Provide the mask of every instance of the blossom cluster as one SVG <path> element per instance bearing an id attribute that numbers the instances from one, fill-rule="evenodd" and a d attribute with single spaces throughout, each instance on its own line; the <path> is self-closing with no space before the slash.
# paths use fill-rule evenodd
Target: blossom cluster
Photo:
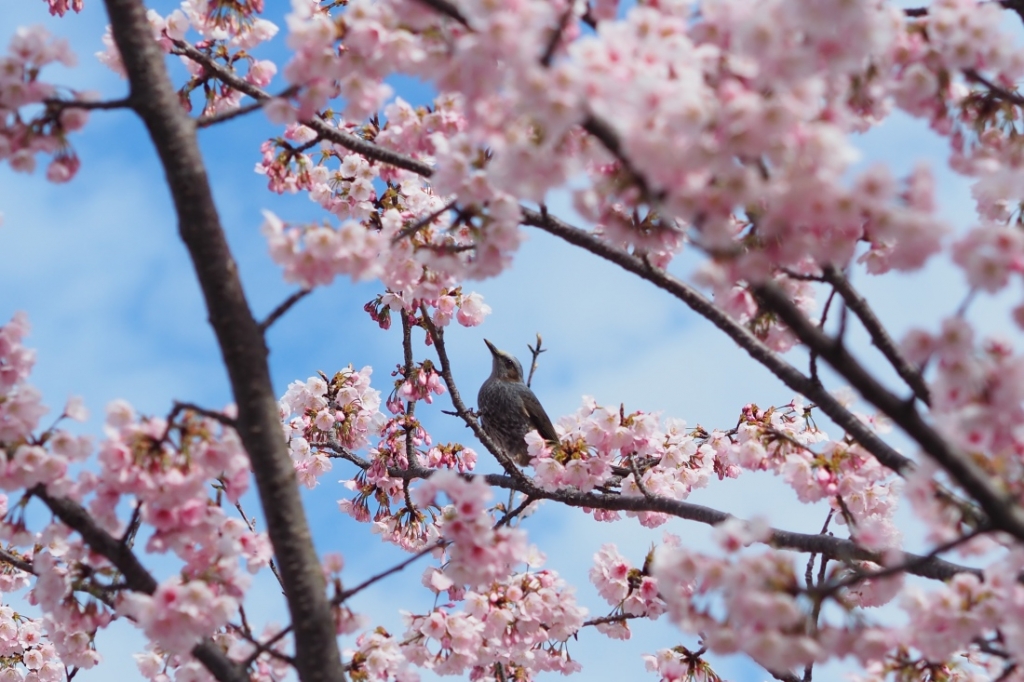
<path id="1" fill-rule="evenodd" d="M 1006 339 L 995 337 L 979 339 L 972 325 L 961 317 L 950 317 L 943 321 L 936 333 L 914 328 L 906 334 L 902 344 L 906 357 L 913 363 L 934 368 L 929 384 L 937 426 L 949 441 L 971 454 L 973 460 L 998 479 L 1005 492 L 1019 501 L 1024 494 L 1024 474 L 1020 454 L 1024 449 L 1021 427 L 1024 423 L 1024 398 L 1020 378 L 1024 368 L 1024 359 Z M 934 464 L 926 461 L 908 480 L 907 496 L 922 519 L 928 524 L 931 538 L 938 541 L 948 540 L 977 525 L 968 506 L 945 494 Z"/>
<path id="2" fill-rule="evenodd" d="M 605 544 L 594 557 L 594 563 L 590 571 L 590 579 L 597 589 L 601 597 L 613 606 L 612 617 L 620 615 L 634 617 L 647 617 L 655 620 L 665 611 L 665 603 L 659 595 L 657 582 L 649 574 L 649 564 L 653 556 L 649 555 L 643 567 L 639 569 L 632 567 L 627 559 L 620 554 L 614 545 Z M 599 632 L 616 639 L 628 639 L 630 635 L 628 621 L 624 619 L 614 620 L 596 625 Z"/>
<path id="3" fill-rule="evenodd" d="M 421 508 L 439 508 L 434 539 L 443 558 L 442 568 L 427 568 L 422 583 L 435 593 L 447 592 L 450 600 L 463 604 L 461 610 L 453 610 L 453 604 L 437 607 L 425 614 L 406 614 L 407 631 L 398 639 L 379 629 L 358 638 L 356 651 L 350 652 L 352 670 L 371 679 L 387 679 L 387 674 L 399 679 L 411 679 L 410 664 L 444 675 L 469 674 L 472 679 L 491 679 L 497 666 L 503 670 L 508 679 L 531 679 L 541 671 L 559 671 L 564 674 L 579 671 L 579 664 L 568 655 L 567 641 L 582 627 L 587 610 L 577 606 L 572 589 L 551 569 L 518 573 L 516 567 L 525 563 L 535 568 L 542 560 L 527 548 L 523 531 L 498 524 L 486 505 L 491 496 L 490 488 L 480 479 L 466 480 L 451 472 L 438 472 L 412 490 L 412 501 Z M 440 508 L 439 495 L 443 493 L 451 503 Z"/>
<path id="4" fill-rule="evenodd" d="M 706 486 L 714 472 L 715 453 L 708 444 L 700 441 L 698 433 L 687 433 L 685 421 L 668 419 L 663 431 L 658 414 L 637 411 L 627 414 L 623 408 L 599 406 L 589 395 L 575 414 L 556 420 L 562 436 L 556 448 L 533 433 L 527 435 L 528 451 L 533 459 L 536 484 L 551 491 L 569 485 L 586 493 L 607 482 L 615 466 L 636 467 L 642 472 L 638 481 L 633 471 L 622 479 L 623 494 L 642 496 L 641 486 L 650 493 L 684 500 L 693 489 Z M 663 514 L 642 511 L 639 518 L 647 525 L 657 525 L 667 520 Z M 601 521 L 619 519 L 617 512 L 594 512 Z"/>
<path id="5" fill-rule="evenodd" d="M 582 626 L 587 611 L 576 604 L 572 589 L 553 571 L 542 570 L 535 572 L 518 574 L 464 593 L 464 609 L 455 613 L 439 607 L 426 615 L 410 615 L 406 617 L 408 628 L 404 636 L 403 653 L 410 662 L 443 675 L 459 675 L 469 673 L 473 680 L 493 672 L 496 666 L 503 666 L 509 679 L 530 678 L 538 672 L 555 671 L 567 674 L 580 671 L 580 664 L 568 656 L 566 643 Z"/>
<path id="6" fill-rule="evenodd" d="M 351 366 L 336 373 L 330 380 L 323 374 L 309 378 L 306 382 L 293 381 L 279 403 L 280 414 L 283 421 L 291 455 L 301 482 L 309 488 L 316 486 L 318 477 L 332 468 L 329 456 L 319 447 L 325 445 L 353 450 L 364 448 L 378 434 L 384 420 L 380 409 L 380 392 L 370 387 L 371 367 L 365 367 L 356 372 Z"/>
<path id="7" fill-rule="evenodd" d="M 440 519 L 440 537 L 451 544 L 446 549 L 448 560 L 443 572 L 455 585 L 473 588 L 491 584 L 508 576 L 513 566 L 527 560 L 527 548 L 524 531 L 503 526 L 497 528 L 485 505 L 492 496 L 491 488 L 479 477 L 467 481 L 453 472 L 441 471 L 421 483 L 413 492 L 413 501 L 421 507 L 438 506 L 437 496 L 442 492 L 450 498 L 450 505 L 443 507 Z"/>
<path id="8" fill-rule="evenodd" d="M 206 0 L 182 0 L 180 9 L 175 9 L 165 17 L 152 9 L 147 10 L 147 17 L 153 37 L 165 52 L 171 52 L 177 42 L 183 41 L 191 29 L 198 33 L 204 55 L 219 65 L 234 72 L 244 63 L 248 69 L 243 77 L 246 82 L 259 87 L 267 86 L 278 70 L 273 61 L 256 59 L 246 51 L 274 37 L 279 29 L 274 23 L 260 16 L 264 6 L 261 0 L 225 3 Z M 192 108 L 190 93 L 202 88 L 202 115 L 227 113 L 238 108 L 244 93 L 216 80 L 202 65 L 183 55 L 182 62 L 192 77 L 180 92 L 185 107 Z M 104 51 L 96 53 L 96 58 L 120 76 L 127 75 L 109 25 L 103 37 Z"/>
<path id="9" fill-rule="evenodd" d="M 734 433 L 728 441 L 718 440 L 721 465 L 750 470 L 768 470 L 782 477 L 803 504 L 826 499 L 836 514 L 838 523 L 847 525 L 852 538 L 865 547 L 876 550 L 899 546 L 900 534 L 893 521 L 900 489 L 898 479 L 859 444 L 831 439 L 810 421 L 810 414 L 798 398 L 788 405 L 764 410 L 754 405 L 746 405 Z"/>
<path id="10" fill-rule="evenodd" d="M 580 410 L 557 421 L 561 440 L 555 447 L 533 432 L 526 437 L 537 484 L 549 491 L 571 486 L 585 493 L 606 484 L 616 470 L 621 474 L 621 494 L 633 496 L 654 495 L 679 500 L 686 499 L 693 490 L 707 486 L 713 476 L 736 477 L 743 471 L 769 471 L 783 478 L 805 504 L 827 499 L 857 541 L 873 550 L 899 545 L 899 534 L 892 521 L 899 489 L 891 473 L 858 444 L 830 438 L 810 421 L 810 415 L 799 399 L 781 407 L 764 410 L 752 404 L 745 407 L 736 428 L 728 432 L 688 429 L 683 421 L 670 418 L 662 424 L 659 415 L 597 405 L 593 398 L 586 397 Z M 630 516 L 637 516 L 644 525 L 654 527 L 668 520 L 667 515 L 657 512 L 626 512 Z M 594 509 L 595 519 L 618 520 L 619 512 Z"/>
<path id="11" fill-rule="evenodd" d="M 714 556 L 688 550 L 680 546 L 677 540 L 658 549 L 652 567 L 652 574 L 666 603 L 669 617 L 685 631 L 700 635 L 708 650 L 721 654 L 744 652 L 768 670 L 781 672 L 837 657 L 853 655 L 863 662 L 878 659 L 890 648 L 886 630 L 853 620 L 848 624 L 813 623 L 816 615 L 813 601 L 805 596 L 793 555 L 773 549 L 754 554 Z"/>
<path id="12" fill-rule="evenodd" d="M 0 628 L 11 664 L 23 664 L 37 680 L 49 680 L 54 665 L 88 668 L 100 661 L 92 642 L 96 632 L 120 615 L 132 618 L 170 659 L 186 653 L 202 638 L 220 631 L 237 609 L 249 583 L 243 564 L 251 574 L 268 565 L 272 554 L 269 539 L 240 519 L 228 516 L 218 502 L 223 498 L 235 504 L 249 486 L 249 461 L 235 431 L 214 418 L 178 408 L 168 419 L 139 417 L 127 402 L 115 401 L 108 405 L 104 439 L 96 449 L 98 470 L 75 470 L 70 466 L 94 454 L 90 438 L 74 435 L 54 424 L 40 436 L 34 435 L 44 411 L 38 391 L 27 382 L 35 354 L 21 344 L 29 325 L 21 313 L 0 329 L 0 416 L 2 423 L 0 484 L 6 490 L 30 490 L 39 485 L 49 495 L 84 504 L 97 527 L 114 537 L 133 536 L 143 522 L 148 528 L 145 551 L 175 554 L 182 562 L 177 576 L 159 586 L 153 595 L 118 589 L 118 600 L 95 598 L 106 590 L 112 568 L 66 526 L 54 520 L 36 533 L 28 528 L 21 512 L 8 514 L 5 496 L 0 537 L 13 544 L 8 554 L 18 557 L 15 545 L 34 548 L 23 557 L 36 575 L 28 600 L 42 609 L 43 617 L 37 621 L 18 619 L 10 629 Z M 27 575 L 11 569 L 4 571 L 0 586 L 6 593 L 27 585 Z M 87 413 L 80 399 L 71 399 L 60 417 L 86 420 Z M 126 525 L 116 513 L 123 500 L 135 508 L 133 523 Z M 32 623 L 27 632 L 35 632 L 35 643 L 20 636 L 20 630 Z M 39 633 L 44 633 L 49 641 L 39 642 Z"/>
<path id="13" fill-rule="evenodd" d="M 46 66 L 57 63 L 72 67 L 77 61 L 66 40 L 52 37 L 42 26 L 19 27 L 12 37 L 5 56 L 0 57 L 0 161 L 6 161 L 13 170 L 30 173 L 35 171 L 37 154 L 53 155 L 46 172 L 47 179 L 53 182 L 66 182 L 74 176 L 81 163 L 67 141 L 67 134 L 81 129 L 88 119 L 87 110 L 75 105 L 75 101 L 87 101 L 94 97 L 89 93 L 71 93 L 72 97 L 66 101 L 59 99 L 57 87 L 40 79 L 40 73 Z"/>
<path id="14" fill-rule="evenodd" d="M 581 170 L 589 174 L 593 184 L 576 192 L 576 210 L 598 225 L 597 233 L 619 245 L 641 249 L 653 263 L 664 266 L 682 246 L 690 227 L 705 247 L 719 251 L 745 237 L 749 251 L 729 266 L 735 279 L 764 278 L 764 263 L 800 268 L 811 262 L 845 265 L 854 255 L 857 241 L 870 242 L 869 265 L 874 271 L 917 268 L 936 251 L 945 228 L 935 217 L 930 180 L 922 169 L 914 172 L 903 193 L 883 168 L 870 169 L 849 188 L 844 177 L 854 156 L 845 134 L 857 129 L 869 109 L 880 117 L 885 93 L 901 90 L 906 65 L 898 61 L 918 27 L 882 3 L 771 2 L 752 13 L 743 3 L 720 0 L 702 3 L 699 22 L 688 22 L 684 7 L 671 2 L 631 8 L 620 21 L 602 21 L 590 36 L 580 31 L 571 7 L 539 1 L 498 8 L 485 3 L 459 3 L 467 25 L 455 23 L 431 9 L 401 0 L 351 3 L 344 15 L 346 30 L 340 55 L 328 13 L 312 4 L 298 2 L 288 20 L 290 41 L 298 51 L 285 74 L 322 108 L 335 93 L 345 98 L 347 119 L 358 120 L 383 108 L 386 121 L 363 134 L 381 145 L 435 164 L 429 186 L 406 171 L 391 171 L 407 198 L 410 190 L 452 195 L 492 220 L 475 236 L 478 257 L 494 231 L 495 203 L 515 198 L 536 201 Z M 398 98 L 392 103 L 384 78 L 398 71 L 434 80 L 442 91 L 431 108 L 416 109 Z M 612 124 L 611 133 L 621 138 L 621 158 L 581 135 L 579 126 L 592 132 L 594 116 Z M 760 203 L 756 217 L 735 221 L 734 210 Z M 563 37 L 546 64 L 552 30 Z M 856 38 L 835 32 L 837 15 Z M 719 159 L 761 159 L 757 162 L 721 164 Z M 417 215 L 433 217 L 437 202 Z M 339 123 L 356 132 L 359 124 Z M 456 276 L 473 276 L 462 267 Z M 652 210 L 635 212 L 645 202 Z"/>
<path id="15" fill-rule="evenodd" d="M 52 491 L 68 490 L 73 484 L 67 474 L 70 463 L 81 461 L 92 453 L 91 440 L 85 436 L 77 436 L 55 426 L 48 431 L 48 441 L 45 447 L 32 437 L 42 416 L 49 410 L 43 405 L 40 391 L 26 381 L 35 361 L 35 352 L 21 344 L 29 329 L 29 322 L 25 313 L 17 313 L 10 322 L 0 327 L 0 456 L 4 457 L 0 469 L 0 488 L 9 492 L 42 484 Z M 64 416 L 84 421 L 88 413 L 78 398 L 68 401 Z"/>

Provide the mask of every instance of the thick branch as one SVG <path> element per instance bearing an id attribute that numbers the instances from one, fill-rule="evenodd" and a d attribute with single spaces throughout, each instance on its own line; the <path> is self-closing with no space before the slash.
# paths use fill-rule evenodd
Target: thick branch
<path id="1" fill-rule="evenodd" d="M 581 124 L 583 129 L 598 140 L 619 162 L 623 169 L 639 189 L 644 200 L 652 201 L 657 198 L 651 196 L 651 192 L 645 177 L 639 172 L 625 153 L 618 136 L 611 126 L 605 121 L 593 114 L 589 114 Z"/>
<path id="2" fill-rule="evenodd" d="M 584 493 L 565 489 L 550 491 L 539 488 L 528 478 L 524 484 L 503 474 L 465 474 L 464 478 L 482 477 L 488 485 L 523 493 L 533 499 L 547 499 L 578 508 L 636 512 L 655 512 L 714 526 L 734 517 L 730 514 L 713 508 L 655 495 L 641 496 L 628 496 L 613 494 Z M 800 533 L 772 528 L 769 543 L 777 548 L 817 554 L 829 559 L 844 561 L 870 561 L 881 565 L 883 561 L 881 554 L 864 549 L 852 541 L 828 535 Z M 947 580 L 959 573 L 968 572 L 981 576 L 980 569 L 959 565 L 934 557 L 925 557 L 910 553 L 903 553 L 900 558 L 909 573 L 930 579 Z M 389 468 L 389 475 L 406 480 L 425 479 L 433 475 L 438 470 L 421 467 L 411 467 L 407 469 Z M 370 462 L 340 447 L 337 455 L 364 469 L 370 468 Z"/>
<path id="3" fill-rule="evenodd" d="M 842 296 L 847 306 L 861 321 L 871 338 L 873 343 L 891 364 L 894 369 L 913 391 L 915 396 L 926 405 L 930 405 L 930 393 L 918 369 L 911 364 L 904 356 L 866 300 L 840 271 L 833 266 L 824 269 L 824 278 Z"/>
<path id="4" fill-rule="evenodd" d="M 454 20 L 465 27 L 469 28 L 468 22 L 459 9 L 452 3 L 447 0 L 417 0 L 421 3 L 434 9 L 440 13 Z"/>
<path id="5" fill-rule="evenodd" d="M 147 594 L 154 594 L 158 583 L 139 561 L 130 548 L 98 526 L 86 510 L 75 502 L 67 499 L 51 497 L 42 486 L 38 486 L 30 491 L 46 505 L 60 521 L 80 534 L 91 550 L 105 557 L 118 569 L 129 589 Z M 204 639 L 191 650 L 192 655 L 203 664 L 212 675 L 222 682 L 248 682 L 249 677 L 245 670 L 229 659 L 221 648 L 208 639 Z"/>
<path id="6" fill-rule="evenodd" d="M 236 428 L 250 458 L 266 520 L 268 533 L 276 554 L 296 635 L 296 669 L 302 682 L 335 682 L 345 679 L 325 584 L 304 512 L 293 467 L 287 451 L 267 362 L 267 350 L 261 331 L 249 307 L 217 213 L 197 141 L 195 123 L 184 113 L 166 70 L 163 53 L 155 41 L 141 0 L 105 0 L 114 39 L 122 56 L 131 88 L 131 102 L 148 129 L 162 163 L 178 217 L 180 235 L 189 250 L 204 296 L 209 318 L 218 340 L 238 410 Z"/>
<path id="7" fill-rule="evenodd" d="M 764 366 L 789 387 L 805 396 L 883 464 L 897 473 L 906 473 L 912 465 L 912 461 L 898 453 L 859 419 L 837 401 L 824 387 L 810 379 L 784 360 L 747 330 L 693 288 L 646 261 L 609 244 L 589 233 L 542 212 L 523 207 L 522 212 L 524 224 L 535 226 L 622 267 L 678 298 L 725 333 L 755 360 Z"/>
<path id="8" fill-rule="evenodd" d="M 889 391 L 858 362 L 842 344 L 837 343 L 809 321 L 784 293 L 772 284 L 756 287 L 755 293 L 767 308 L 775 312 L 803 343 L 825 360 L 867 400 L 896 423 L 974 499 L 988 515 L 993 527 L 1006 531 L 1018 539 L 1024 539 L 1024 513 L 1010 498 L 998 490 L 987 474 L 964 453 L 946 439 L 924 420 L 913 404 L 903 400 Z"/>
<path id="9" fill-rule="evenodd" d="M 366 157 L 383 163 L 410 171 L 422 176 L 429 176 L 434 171 L 429 164 L 379 146 L 333 126 L 319 118 L 315 118 L 302 123 L 317 132 L 320 137 Z M 173 53 L 186 56 L 200 65 L 230 87 L 239 91 L 262 103 L 272 97 L 266 92 L 255 86 L 218 64 L 212 59 L 188 43 L 176 40 Z"/>
<path id="10" fill-rule="evenodd" d="M 991 92 L 1005 101 L 1024 107 L 1024 96 L 1004 88 L 993 82 L 974 69 L 964 69 L 964 75 L 968 80 L 984 86 Z"/>

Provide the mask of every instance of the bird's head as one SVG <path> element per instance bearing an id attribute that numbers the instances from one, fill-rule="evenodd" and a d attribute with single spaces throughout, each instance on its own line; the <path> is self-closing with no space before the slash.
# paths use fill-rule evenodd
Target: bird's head
<path id="1" fill-rule="evenodd" d="M 515 357 L 508 353 L 500 350 L 490 341 L 485 339 L 485 343 L 489 349 L 492 355 L 492 377 L 501 380 L 516 383 L 523 383 L 523 372 L 521 364 Z"/>

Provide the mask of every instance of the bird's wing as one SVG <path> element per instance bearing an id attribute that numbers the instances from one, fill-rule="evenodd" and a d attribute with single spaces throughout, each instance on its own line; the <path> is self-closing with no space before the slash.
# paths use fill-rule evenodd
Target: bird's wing
<path id="1" fill-rule="evenodd" d="M 532 427 L 535 428 L 544 439 L 550 441 L 557 443 L 559 439 L 557 434 L 551 421 L 540 402 L 532 391 L 528 389 L 522 396 L 523 406 Z"/>

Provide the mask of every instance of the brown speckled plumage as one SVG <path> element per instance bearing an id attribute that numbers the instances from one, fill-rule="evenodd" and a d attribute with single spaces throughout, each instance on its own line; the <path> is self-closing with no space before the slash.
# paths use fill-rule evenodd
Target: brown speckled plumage
<path id="1" fill-rule="evenodd" d="M 558 442 L 558 437 L 550 419 L 534 393 L 524 382 L 522 366 L 515 357 L 497 349 L 491 342 L 484 340 L 492 354 L 492 373 L 480 388 L 477 401 L 483 429 L 506 453 L 521 465 L 528 465 L 530 461 L 524 436 L 530 431 L 536 429 L 543 438 L 549 441 Z"/>

